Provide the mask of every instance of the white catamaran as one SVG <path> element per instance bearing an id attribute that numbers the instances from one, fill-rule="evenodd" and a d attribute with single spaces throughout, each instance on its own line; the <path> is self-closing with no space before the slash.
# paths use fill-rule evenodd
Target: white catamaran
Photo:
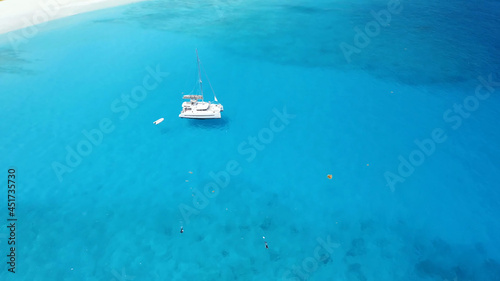
<path id="1" fill-rule="evenodd" d="M 219 103 L 211 86 L 209 81 L 210 88 L 211 88 L 214 95 L 215 102 L 207 101 L 209 102 L 204 101 L 203 96 L 203 89 L 201 75 L 201 66 L 200 60 L 198 56 L 198 51 L 196 50 L 198 69 L 198 76 L 200 91 L 200 95 L 191 94 L 183 96 L 183 99 L 188 99 L 191 101 L 186 101 L 182 103 L 182 110 L 179 116 L 180 118 L 199 119 L 217 119 L 221 118 L 221 113 L 223 110 L 223 106 Z"/>

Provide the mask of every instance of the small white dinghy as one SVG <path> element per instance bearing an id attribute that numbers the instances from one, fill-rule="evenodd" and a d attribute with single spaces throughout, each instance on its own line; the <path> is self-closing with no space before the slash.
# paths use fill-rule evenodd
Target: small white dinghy
<path id="1" fill-rule="evenodd" d="M 157 125 L 164 121 L 164 118 L 161 118 L 153 122 L 156 126 Z"/>

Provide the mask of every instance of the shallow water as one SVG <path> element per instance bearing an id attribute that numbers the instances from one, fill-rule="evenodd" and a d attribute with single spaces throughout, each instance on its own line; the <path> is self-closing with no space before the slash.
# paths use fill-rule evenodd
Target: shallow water
<path id="1" fill-rule="evenodd" d="M 379 33 L 348 60 L 339 46 L 343 42 L 355 46 L 355 27 L 363 28 L 374 19 L 370 12 L 387 9 L 387 1 L 343 1 L 214 1 L 210 3 L 175 1 L 151 1 L 60 19 L 30 30 L 31 38 L 19 41 L 24 31 L 0 35 L 0 132 L 0 166 L 17 168 L 17 273 L 11 274 L 3 262 L 1 280 L 289 280 L 496 280 L 500 276 L 498 180 L 500 135 L 496 127 L 500 102 L 494 81 L 474 99 L 479 77 L 499 82 L 498 3 L 493 1 L 436 3 L 429 1 L 415 3 L 401 2 L 402 11 L 391 15 L 390 26 L 380 27 Z M 196 48 L 224 111 L 221 121 L 179 120 L 182 92 L 190 92 L 196 82 Z M 388 171 L 405 181 L 387 184 Z M 0 244 L 7 251 L 7 229 L 3 227 Z M 406 160 L 413 164 L 413 171 L 397 170 Z M 138 90 L 146 78 L 151 87 L 143 93 Z M 455 112 L 454 104 L 463 104 L 464 113 Z M 151 123 L 162 116 L 166 120 L 157 127 Z M 133 95 L 138 98 L 129 102 L 123 95 Z M 212 98 L 205 80 L 206 97 Z"/>

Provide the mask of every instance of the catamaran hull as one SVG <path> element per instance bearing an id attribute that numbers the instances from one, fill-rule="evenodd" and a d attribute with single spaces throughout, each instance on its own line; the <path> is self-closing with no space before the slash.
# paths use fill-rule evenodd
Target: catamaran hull
<path id="1" fill-rule="evenodd" d="M 218 113 L 206 114 L 199 114 L 183 113 L 179 114 L 180 119 L 181 118 L 190 119 L 220 119 L 221 117 L 221 115 L 219 111 Z"/>

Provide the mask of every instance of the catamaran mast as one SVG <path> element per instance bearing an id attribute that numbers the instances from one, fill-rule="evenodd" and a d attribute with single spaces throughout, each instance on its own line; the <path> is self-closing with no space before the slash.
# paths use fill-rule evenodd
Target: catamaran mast
<path id="1" fill-rule="evenodd" d="M 197 49 L 196 48 L 197 62 L 198 66 L 198 70 L 199 78 L 200 88 L 202 99 L 203 101 L 203 94 L 202 81 L 201 77 L 200 62 Z"/>

